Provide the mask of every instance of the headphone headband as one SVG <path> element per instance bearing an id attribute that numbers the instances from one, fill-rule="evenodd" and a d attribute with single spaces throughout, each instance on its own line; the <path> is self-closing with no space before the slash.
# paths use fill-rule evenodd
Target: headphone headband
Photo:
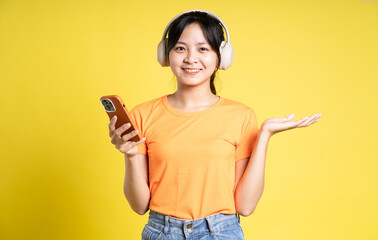
<path id="1" fill-rule="evenodd" d="M 226 26 L 222 20 L 219 17 L 212 13 L 208 11 L 199 9 L 195 9 L 193 10 L 189 10 L 181 13 L 176 16 L 169 22 L 164 31 L 164 33 L 162 39 L 163 41 L 166 37 L 166 35 L 170 26 L 174 20 L 175 20 L 186 13 L 198 11 L 199 12 L 203 12 L 209 14 L 211 16 L 212 16 L 218 20 L 220 20 L 219 21 L 225 30 L 227 37 L 227 42 L 230 43 L 231 43 L 228 30 Z"/>

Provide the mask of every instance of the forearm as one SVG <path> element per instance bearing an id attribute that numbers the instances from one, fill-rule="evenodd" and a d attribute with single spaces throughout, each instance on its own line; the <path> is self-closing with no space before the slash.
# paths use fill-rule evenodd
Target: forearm
<path id="1" fill-rule="evenodd" d="M 238 184 L 235 191 L 235 203 L 237 212 L 243 216 L 247 216 L 253 213 L 256 207 L 258 202 L 262 195 L 264 187 L 265 167 L 266 156 L 268 144 L 270 138 L 269 134 L 263 132 L 260 128 L 255 146 L 254 144 L 253 154 L 250 158 L 247 166 L 245 171 Z"/>
<path id="2" fill-rule="evenodd" d="M 150 198 L 150 191 L 148 186 L 142 174 L 140 168 L 138 160 L 133 160 L 128 159 L 125 155 L 125 169 L 124 190 L 124 194 L 130 205 L 133 210 L 137 213 L 141 215 L 145 214 L 148 211 Z"/>

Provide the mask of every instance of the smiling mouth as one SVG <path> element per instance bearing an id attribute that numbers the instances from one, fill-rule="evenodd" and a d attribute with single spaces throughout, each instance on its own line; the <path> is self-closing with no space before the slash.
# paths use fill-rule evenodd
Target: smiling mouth
<path id="1" fill-rule="evenodd" d="M 185 72 L 192 73 L 197 73 L 202 69 L 194 68 L 182 68 Z"/>

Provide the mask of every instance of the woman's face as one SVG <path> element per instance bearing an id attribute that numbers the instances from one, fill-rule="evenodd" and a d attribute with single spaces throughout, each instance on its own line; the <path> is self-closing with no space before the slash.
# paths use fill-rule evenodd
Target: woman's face
<path id="1" fill-rule="evenodd" d="M 192 23 L 185 28 L 176 44 L 169 53 L 169 62 L 172 71 L 177 78 L 178 84 L 187 85 L 192 85 L 209 84 L 210 78 L 214 71 L 217 65 L 218 57 L 216 51 L 213 50 L 207 41 L 205 37 L 202 29 L 198 23 Z"/>

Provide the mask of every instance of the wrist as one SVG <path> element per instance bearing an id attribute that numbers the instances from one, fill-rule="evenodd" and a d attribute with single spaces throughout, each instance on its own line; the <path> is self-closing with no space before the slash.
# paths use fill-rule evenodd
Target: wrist
<path id="1" fill-rule="evenodd" d="M 265 138 L 269 139 L 273 134 L 268 131 L 262 127 L 262 129 L 261 127 L 259 131 L 259 135 L 261 138 Z"/>
<path id="2" fill-rule="evenodd" d="M 129 155 L 125 153 L 124 152 L 124 157 L 125 161 L 130 162 L 134 162 L 135 158 L 136 160 L 136 155 Z"/>

